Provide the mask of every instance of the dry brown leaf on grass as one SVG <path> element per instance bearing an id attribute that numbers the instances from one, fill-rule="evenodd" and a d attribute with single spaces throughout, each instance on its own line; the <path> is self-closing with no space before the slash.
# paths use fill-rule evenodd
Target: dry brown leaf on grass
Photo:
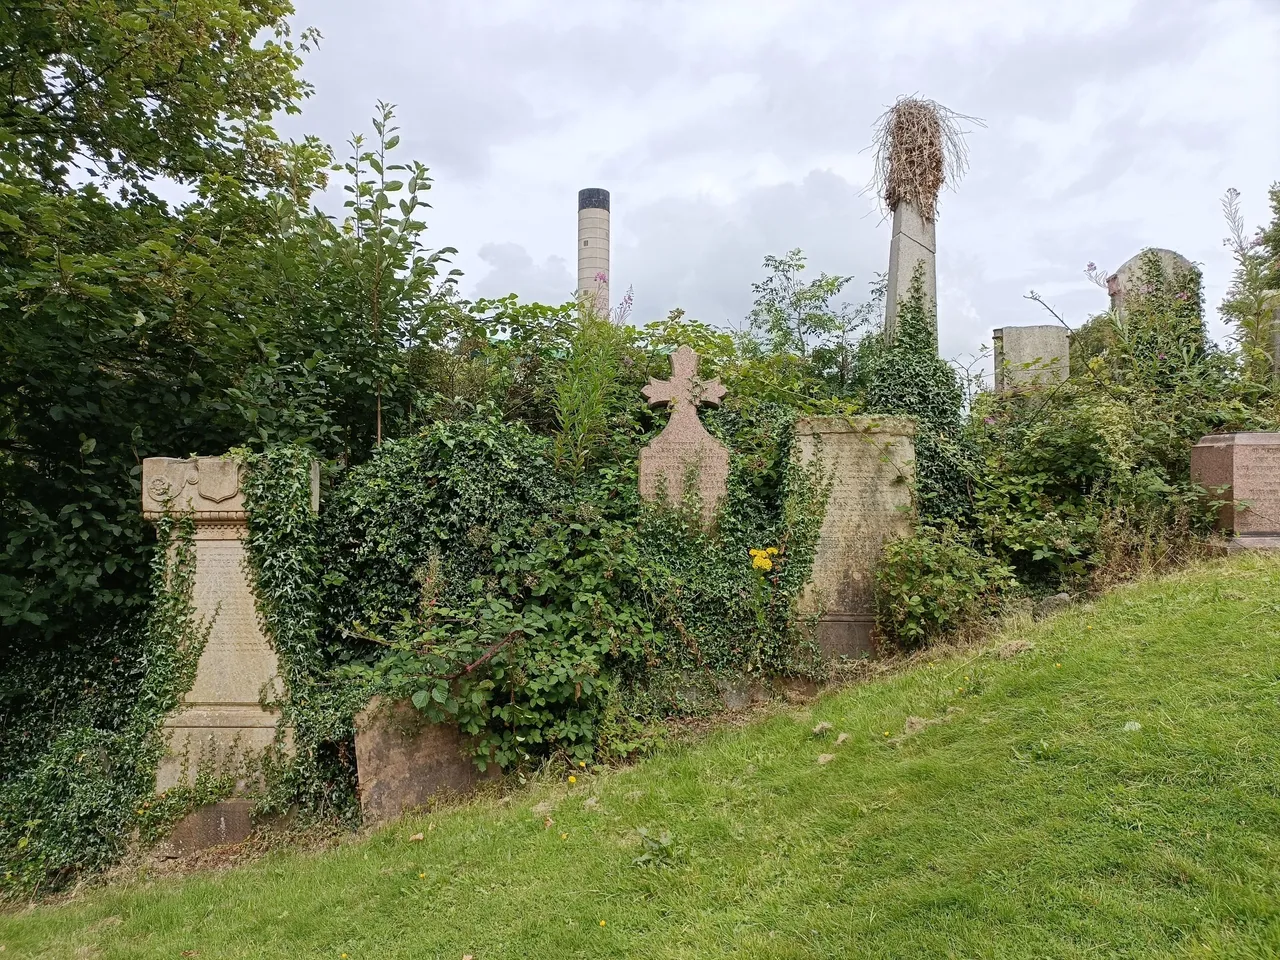
<path id="1" fill-rule="evenodd" d="M 830 722 L 820 722 L 814 727 L 812 731 L 814 735 L 821 735 L 829 731 L 834 727 Z"/>
<path id="2" fill-rule="evenodd" d="M 835 746 L 840 746 L 850 738 L 850 734 L 843 732 L 838 735 L 838 736 L 835 742 Z"/>
<path id="3" fill-rule="evenodd" d="M 835 754 L 822 754 L 817 757 L 817 764 L 826 764 L 835 759 Z"/>
<path id="4" fill-rule="evenodd" d="M 410 842 L 418 842 L 424 840 L 424 833 L 420 832 L 411 836 L 409 839 Z"/>

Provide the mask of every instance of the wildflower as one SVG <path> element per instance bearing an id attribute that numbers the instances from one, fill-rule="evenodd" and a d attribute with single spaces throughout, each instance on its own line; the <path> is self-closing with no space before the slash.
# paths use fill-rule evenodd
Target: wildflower
<path id="1" fill-rule="evenodd" d="M 1055 668 L 1061 668 L 1061 664 L 1059 663 L 1055 663 Z"/>
<path id="2" fill-rule="evenodd" d="M 577 783 L 576 776 L 570 775 L 568 778 L 568 783 L 573 784 Z"/>
<path id="3" fill-rule="evenodd" d="M 563 840 L 567 840 L 568 835 L 567 832 L 562 832 L 560 835 L 560 839 Z"/>
<path id="4" fill-rule="evenodd" d="M 890 736 L 890 731 L 887 731 L 887 730 L 883 732 L 883 735 L 887 737 Z"/>
<path id="5" fill-rule="evenodd" d="M 606 926 L 606 921 L 602 919 L 602 920 L 599 921 L 600 928 L 601 926 L 602 928 Z"/>
<path id="6" fill-rule="evenodd" d="M 771 547 L 773 546 L 766 548 L 766 552 L 770 557 L 775 556 L 779 553 L 778 547 Z"/>
<path id="7" fill-rule="evenodd" d="M 766 555 L 762 553 L 754 557 L 752 563 L 753 568 L 764 571 L 772 570 L 773 565 L 773 561 Z"/>
<path id="8" fill-rule="evenodd" d="M 1092 628 L 1092 626 L 1090 625 L 1086 625 L 1085 629 L 1087 630 L 1091 630 Z"/>
<path id="9" fill-rule="evenodd" d="M 579 761 L 578 767 L 582 769 L 585 769 L 586 765 L 585 761 Z"/>

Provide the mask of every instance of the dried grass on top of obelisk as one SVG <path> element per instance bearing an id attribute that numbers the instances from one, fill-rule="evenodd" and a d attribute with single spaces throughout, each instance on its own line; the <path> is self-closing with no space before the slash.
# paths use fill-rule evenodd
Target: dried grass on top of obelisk
<path id="1" fill-rule="evenodd" d="M 875 166 L 872 185 L 884 201 L 890 212 L 904 201 L 913 204 L 930 223 L 936 218 L 938 196 L 943 186 L 957 183 L 968 168 L 968 149 L 960 123 L 965 120 L 983 126 L 982 120 L 957 113 L 934 101 L 913 96 L 902 96 L 878 118 L 874 128 Z"/>

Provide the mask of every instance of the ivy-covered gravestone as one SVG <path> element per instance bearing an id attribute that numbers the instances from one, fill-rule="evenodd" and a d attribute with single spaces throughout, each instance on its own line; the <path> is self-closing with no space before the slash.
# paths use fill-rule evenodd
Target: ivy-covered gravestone
<path id="1" fill-rule="evenodd" d="M 229 457 L 197 457 L 189 459 L 149 458 L 143 462 L 143 512 L 147 519 L 190 513 L 194 523 L 194 581 L 191 598 L 194 617 L 208 633 L 193 683 L 177 713 L 165 720 L 166 751 L 156 772 L 156 791 L 195 783 L 199 773 L 236 774 L 238 791 L 254 787 L 256 761 L 277 742 L 278 710 L 268 705 L 282 698 L 278 658 L 262 629 L 245 561 L 245 543 L 248 521 L 241 481 L 242 464 Z M 318 464 L 312 469 L 312 509 L 318 509 L 319 480 Z M 287 729 L 281 746 L 291 749 Z"/>
<path id="2" fill-rule="evenodd" d="M 670 406 L 671 418 L 658 437 L 639 452 L 639 493 L 647 500 L 667 499 L 678 504 L 693 485 L 701 502 L 704 523 L 709 524 L 720 501 L 725 495 L 729 469 L 729 450 L 710 435 L 700 421 L 697 411 L 699 405 L 719 406 L 726 392 L 719 380 L 702 381 L 698 377 L 698 356 L 690 347 L 682 346 L 671 355 L 672 378 L 663 382 L 652 378 L 641 392 L 651 407 Z"/>

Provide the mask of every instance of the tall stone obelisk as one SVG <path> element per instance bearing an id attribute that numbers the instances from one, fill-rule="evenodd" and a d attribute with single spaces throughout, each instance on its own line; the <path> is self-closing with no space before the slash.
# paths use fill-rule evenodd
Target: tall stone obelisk
<path id="1" fill-rule="evenodd" d="M 893 343 L 896 335 L 900 303 L 907 298 L 917 264 L 922 265 L 923 288 L 928 308 L 936 311 L 937 297 L 936 262 L 936 225 L 931 217 L 924 215 L 916 203 L 903 199 L 893 208 L 892 233 L 887 280 L 885 312 L 885 338 L 887 343 Z"/>
<path id="2" fill-rule="evenodd" d="M 609 288 L 610 254 L 610 193 L 603 188 L 585 188 L 578 192 L 578 277 L 576 297 L 580 303 L 585 303 L 601 315 L 608 315 L 610 309 Z"/>

